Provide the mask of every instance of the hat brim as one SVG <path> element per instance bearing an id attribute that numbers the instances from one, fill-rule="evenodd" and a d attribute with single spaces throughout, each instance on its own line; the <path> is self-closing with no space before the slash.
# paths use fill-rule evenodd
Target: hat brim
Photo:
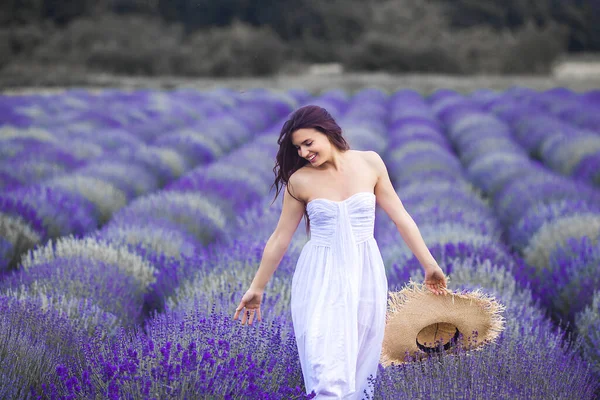
<path id="1" fill-rule="evenodd" d="M 401 291 L 389 293 L 385 330 L 380 361 L 383 366 L 405 363 L 428 353 L 428 348 L 432 350 L 444 342 L 450 345 L 447 340 L 451 337 L 456 338 L 456 334 L 461 334 L 462 340 L 457 343 L 463 349 L 479 349 L 486 344 L 492 343 L 504 329 L 505 321 L 501 314 L 506 308 L 491 296 L 482 293 L 479 289 L 467 292 L 452 292 L 448 290 L 445 296 L 436 295 L 423 285 L 410 281 Z M 432 341 L 424 342 L 425 337 L 438 338 L 442 341 L 436 344 Z M 444 334 L 439 334 L 440 328 L 446 328 Z"/>

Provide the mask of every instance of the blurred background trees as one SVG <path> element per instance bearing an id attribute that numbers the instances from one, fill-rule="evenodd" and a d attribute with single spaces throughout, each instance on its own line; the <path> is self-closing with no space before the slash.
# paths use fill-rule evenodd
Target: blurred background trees
<path id="1" fill-rule="evenodd" d="M 264 0 L 260 2 L 243 0 L 6 0 L 0 3 L 0 68 L 13 73 L 29 68 L 43 69 L 58 65 L 119 74 L 210 76 L 270 75 L 295 64 L 299 70 L 310 63 L 339 62 L 350 71 L 437 72 L 459 74 L 486 73 L 547 73 L 556 57 L 568 53 L 600 51 L 600 1 L 589 0 L 410 0 Z"/>

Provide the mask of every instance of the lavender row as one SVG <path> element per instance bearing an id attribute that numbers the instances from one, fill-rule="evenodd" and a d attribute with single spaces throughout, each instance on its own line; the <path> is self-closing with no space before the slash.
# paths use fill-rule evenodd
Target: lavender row
<path id="1" fill-rule="evenodd" d="M 210 114 L 201 121 L 206 127 L 195 126 L 183 127 L 173 132 L 167 132 L 157 139 L 163 141 L 153 148 L 159 152 L 146 151 L 151 147 L 132 148 L 123 145 L 118 151 L 105 150 L 106 152 L 87 165 L 43 183 L 14 190 L 0 197 L 0 206 L 3 228 L 0 232 L 3 238 L 1 248 L 0 268 L 14 266 L 21 254 L 36 244 L 43 243 L 49 239 L 72 234 L 77 237 L 94 230 L 108 221 L 112 214 L 139 196 L 154 191 L 177 178 L 185 171 L 195 166 L 210 163 L 248 140 L 256 129 L 264 128 L 274 118 L 270 113 L 276 112 L 282 105 L 268 104 L 268 99 L 254 98 L 224 98 L 221 103 L 227 100 L 236 108 L 227 110 L 219 102 Z M 249 112 L 256 116 L 254 122 L 245 124 Z M 182 148 L 188 149 L 188 156 L 183 155 Z M 214 110 L 219 107 L 224 108 L 218 112 Z"/>
<path id="2" fill-rule="evenodd" d="M 251 248 L 242 243 L 228 251 L 218 251 L 215 256 L 217 260 L 216 265 L 222 265 L 220 273 L 207 273 L 203 279 L 197 279 L 188 285 L 184 285 L 177 295 L 169 300 L 173 312 L 189 310 L 196 310 L 194 315 L 204 315 L 198 310 L 208 311 L 231 310 L 247 287 L 247 283 L 239 282 L 241 271 L 245 271 L 242 280 L 249 282 L 260 259 L 260 251 L 264 243 L 255 243 Z M 278 320 L 267 319 L 267 323 L 286 322 L 289 326 L 289 315 L 287 315 L 288 283 L 293 272 L 294 262 L 303 243 L 301 234 L 292 245 L 273 278 L 272 288 L 267 293 L 262 307 L 264 315 L 276 315 Z M 267 235 L 276 222 L 277 212 L 269 213 L 259 211 L 248 216 L 247 226 L 254 228 L 250 235 L 255 237 L 262 231 Z M 527 305 L 531 305 L 531 299 L 517 291 L 515 282 L 509 274 L 496 271 L 494 284 L 510 293 L 516 292 L 514 301 L 518 304 L 521 300 Z M 470 263 L 462 263 L 456 270 L 461 271 L 462 277 L 469 285 L 478 286 L 479 282 L 485 281 L 486 273 L 491 269 L 484 264 L 477 273 L 470 271 Z M 524 304 L 520 308 L 516 308 L 531 319 L 542 319 L 542 328 L 531 328 L 533 335 L 529 339 L 531 344 L 536 338 L 535 333 L 539 332 L 540 337 L 551 331 L 551 324 L 544 320 L 539 310 L 530 311 Z M 398 375 L 391 378 L 392 382 L 386 386 L 381 382 L 379 390 L 386 397 L 394 398 L 401 397 L 402 391 L 399 387 L 406 377 L 399 375 L 406 372 L 397 371 Z M 557 366 L 565 361 L 569 363 L 569 355 L 560 341 L 560 335 L 551 335 L 549 339 L 554 341 L 547 346 L 553 348 Z M 485 367 L 479 378 L 487 383 L 494 372 L 496 356 L 492 350 L 482 363 Z M 576 386 L 580 386 L 584 397 L 590 397 L 589 392 L 592 388 L 588 373 L 578 382 L 570 381 Z M 516 381 L 523 375 L 516 372 L 503 388 L 506 393 L 512 393 L 516 386 L 522 386 L 522 382 Z M 264 358 L 268 366 L 268 360 L 281 358 L 284 363 L 289 363 L 289 357 L 283 357 L 280 349 L 271 347 L 270 358 Z M 422 391 L 425 386 L 419 376 L 414 370 L 415 379 L 409 390 L 414 391 L 417 386 Z M 287 337 L 286 344 L 293 353 L 296 349 L 290 336 L 278 335 L 276 340 L 281 341 Z M 537 389 L 532 384 L 529 388 L 521 389 L 522 393 L 536 394 L 543 393 L 543 389 Z M 537 364 L 538 375 L 546 376 L 545 365 Z M 585 370 L 576 358 L 572 363 L 576 370 Z M 243 254 L 244 258 L 231 261 L 231 254 Z M 505 359 L 506 365 L 515 360 L 515 352 Z M 282 376 L 278 373 L 276 378 L 283 382 L 289 382 L 287 375 Z M 225 318 L 217 320 L 220 325 L 230 322 Z M 453 364 L 452 368 L 465 368 L 464 364 Z M 375 135 L 372 143 L 379 143 L 381 138 Z M 230 350 L 229 342 L 222 342 L 223 346 Z M 250 337 L 264 334 L 253 331 Z M 522 369 L 530 368 L 525 362 L 521 364 Z M 464 389 L 456 394 L 460 396 L 465 394 Z M 243 335 L 244 341 L 254 342 Z M 503 283 L 512 284 L 507 288 L 503 287 Z M 389 250 L 382 244 L 382 252 Z M 429 367 L 435 369 L 436 365 L 432 363 Z M 443 386 L 441 382 L 436 382 L 436 386 Z M 389 142 L 383 137 L 380 142 Z M 457 382 L 451 382 L 452 386 L 457 386 Z M 446 375 L 444 370 L 437 373 Z M 516 336 L 515 341 L 523 337 Z M 297 372 L 297 363 L 293 364 Z M 390 370 L 388 377 L 393 376 Z M 168 339 L 162 339 L 164 344 Z M 229 308 L 222 304 L 229 304 Z"/>
<path id="3" fill-rule="evenodd" d="M 502 241 L 500 224 L 481 192 L 470 184 L 458 158 L 443 132 L 443 127 L 432 109 L 419 94 L 411 91 L 401 91 L 392 95 L 389 116 L 390 143 L 385 159 L 392 180 L 408 212 L 412 216 L 432 253 L 447 274 L 449 289 L 459 291 L 480 288 L 493 295 L 508 308 L 505 312 L 506 328 L 495 343 L 479 351 L 441 358 L 433 357 L 424 362 L 381 368 L 377 390 L 386 398 L 411 397 L 433 398 L 500 398 L 505 397 L 528 398 L 568 395 L 575 386 L 579 389 L 583 398 L 593 398 L 594 382 L 583 361 L 575 357 L 567 345 L 561 343 L 563 333 L 554 331 L 553 325 L 536 305 L 529 291 L 520 287 L 511 273 L 520 263 Z M 395 225 L 380 210 L 377 238 L 388 267 L 388 283 L 391 290 L 396 290 L 409 279 L 420 281 L 424 278 L 422 268 L 412 253 L 402 241 Z M 565 365 L 567 369 L 581 373 L 580 379 L 567 381 L 571 376 L 564 371 Z M 540 379 L 547 380 L 553 384 L 541 388 L 536 382 Z M 537 356 L 541 346 L 546 357 L 542 363 Z M 502 380 L 497 379 L 497 369 L 504 371 Z M 458 371 L 470 371 L 468 376 Z"/>
<path id="4" fill-rule="evenodd" d="M 231 303 L 217 303 L 217 311 L 227 312 L 231 306 L 246 290 L 260 261 L 261 251 L 278 220 L 282 205 L 282 193 L 273 207 L 269 206 L 274 193 L 272 192 L 259 203 L 239 216 L 238 229 L 231 234 L 236 239 L 230 243 L 231 251 L 222 251 L 219 245 L 211 252 L 211 258 L 206 264 L 206 269 L 201 270 L 185 282 L 168 301 L 170 311 L 186 312 L 192 309 L 205 308 L 211 304 L 213 299 L 220 299 L 223 293 L 232 293 Z M 386 144 L 385 130 L 381 128 L 381 121 L 385 114 L 385 108 L 378 104 L 384 101 L 379 92 L 364 90 L 340 104 L 329 97 L 322 97 L 310 104 L 320 104 L 330 112 L 341 126 L 349 127 L 359 118 L 359 123 L 348 129 L 346 136 L 352 148 L 364 148 L 382 150 Z M 289 284 L 295 266 L 284 262 L 278 269 L 277 275 L 269 283 L 267 291 L 277 294 L 277 299 L 272 299 L 273 303 L 266 299 L 263 306 L 267 315 L 276 315 L 285 314 L 285 320 L 290 322 L 289 307 Z M 304 225 L 301 223 L 285 256 L 289 261 L 297 257 L 306 240 Z M 272 167 L 272 160 L 277 151 L 277 135 L 265 135 L 262 145 L 271 148 L 273 155 L 269 163 Z M 263 173 L 262 180 L 272 183 L 273 175 L 270 170 Z M 235 276 L 235 287 L 220 285 L 229 281 L 233 282 Z M 246 260 L 243 256 L 250 253 L 251 264 L 246 264 Z M 230 263 L 241 263 L 242 267 L 231 267 Z M 251 244 L 252 252 L 242 250 Z"/>
<path id="5" fill-rule="evenodd" d="M 28 307 L 35 313 L 40 313 L 39 306 L 56 316 L 56 320 L 68 325 L 70 330 L 76 332 L 85 343 L 92 337 L 102 340 L 117 334 L 119 326 L 131 326 L 140 320 L 144 304 L 153 285 L 160 276 L 160 264 L 174 261 L 160 252 L 153 252 L 142 244 L 138 246 L 125 245 L 126 240 L 112 236 L 105 231 L 91 234 L 82 239 L 67 238 L 30 252 L 23 264 L 23 272 L 6 281 L 4 293 L 9 302 L 17 307 Z M 29 338 L 48 345 L 45 353 L 32 352 L 24 361 L 40 367 L 26 370 L 33 372 L 28 375 L 16 370 L 14 375 L 7 376 L 5 380 L 17 382 L 13 389 L 19 391 L 28 386 L 28 382 L 35 385 L 39 392 L 42 383 L 55 381 L 61 370 L 55 366 L 62 361 L 67 365 L 83 368 L 82 364 L 70 364 L 74 360 L 85 360 L 85 346 L 81 349 L 68 348 L 60 349 L 52 346 L 57 340 L 51 336 L 45 337 L 41 332 Z M 281 99 L 273 98 L 269 101 L 281 110 Z M 20 325 L 18 320 L 5 321 L 27 330 L 32 327 Z M 267 94 L 263 100 L 263 109 L 269 103 Z M 106 235 L 105 240 L 95 237 Z M 118 221 L 120 213 L 112 219 Z M 50 336 L 56 331 L 48 329 Z"/>
<path id="6" fill-rule="evenodd" d="M 235 350 L 228 346 L 227 340 L 232 335 L 227 326 L 217 314 L 207 315 L 201 306 L 196 310 L 189 310 L 186 315 L 169 312 L 157 315 L 145 328 L 146 334 L 141 333 L 134 336 L 118 335 L 111 342 L 98 337 L 85 344 L 87 366 L 85 371 L 69 370 L 55 377 L 59 383 L 55 389 L 63 394 L 70 391 L 85 397 L 121 398 L 133 395 L 141 397 L 156 396 L 161 398 L 184 395 L 185 381 L 194 385 L 186 390 L 193 390 L 194 397 L 201 393 L 205 396 L 217 390 L 211 386 L 233 378 L 230 371 L 222 371 L 209 380 L 200 378 L 200 374 L 214 374 L 216 358 L 229 356 Z M 227 230 L 236 235 L 235 244 L 226 241 L 207 243 L 208 251 L 192 256 L 182 256 L 179 260 L 171 259 L 170 268 L 188 268 L 190 279 L 210 266 L 206 263 L 218 254 L 223 258 L 243 257 L 248 253 L 232 251 L 241 239 L 243 224 L 228 223 Z M 255 141 L 241 150 L 229 161 L 243 167 L 258 156 L 257 160 L 268 158 L 271 168 L 276 146 L 276 137 L 270 132 L 266 132 Z M 223 186 L 230 185 L 254 175 L 253 181 L 268 180 L 271 170 L 261 168 L 260 164 L 239 178 L 234 175 L 219 184 Z M 248 374 L 251 379 L 254 361 L 238 354 L 230 359 L 238 365 L 239 370 Z M 238 342 L 242 339 L 239 331 L 234 337 L 237 346 L 243 343 L 257 351 L 266 344 L 246 334 L 247 342 Z M 266 199 L 262 198 L 254 204 L 240 205 L 239 214 L 243 215 L 264 205 Z M 254 388 L 243 388 L 238 379 L 237 391 L 247 394 L 260 394 Z M 131 349 L 135 349 L 136 355 L 142 363 L 135 370 L 127 369 L 133 366 Z M 88 387 L 73 388 L 67 381 L 76 377 L 80 383 L 88 383 Z M 188 185 L 194 179 L 188 179 L 185 187 L 188 193 L 202 196 L 203 190 L 194 191 Z M 295 385 L 289 387 L 287 392 L 281 391 L 281 399 L 297 391 Z M 143 384 L 133 387 L 126 382 L 133 376 Z M 230 206 L 224 203 L 237 200 L 223 197 L 219 204 L 226 208 Z M 250 238 L 258 226 L 254 225 L 245 233 Z M 240 186 L 235 196 L 243 196 L 246 186 Z M 289 358 L 294 354 L 287 351 L 279 356 Z M 170 370 L 177 363 L 177 373 L 173 376 Z M 177 274 L 181 271 L 168 270 L 165 275 Z M 112 385 L 113 392 L 107 391 L 105 384 Z M 276 332 L 270 332 L 272 340 L 276 341 Z M 165 386 L 164 382 L 170 382 L 171 389 Z M 288 364 L 281 364 L 275 368 L 283 368 Z M 85 376 L 90 377 L 90 382 L 85 382 Z M 198 183 L 202 178 L 196 175 Z M 109 376 L 104 371 L 112 371 Z"/>
<path id="7" fill-rule="evenodd" d="M 88 99 L 87 107 L 101 107 L 92 115 L 82 111 L 74 118 L 56 122 L 46 121 L 49 116 L 39 117 L 33 121 L 36 125 L 20 129 L 5 125 L 0 157 L 8 174 L 25 174 L 18 179 L 23 185 L 28 185 L 72 172 L 76 167 L 78 175 L 107 180 L 129 196 L 148 190 L 145 186 L 161 186 L 197 165 L 213 160 L 229 148 L 239 144 L 249 132 L 255 132 L 258 127 L 271 117 L 268 113 L 273 112 L 248 95 L 244 96 L 234 93 L 211 93 L 176 91 L 155 98 L 156 105 L 147 104 L 145 109 L 134 100 L 159 96 L 140 92 L 121 98 L 114 96 L 99 96 L 113 101 L 109 106 L 101 101 Z M 127 110 L 136 110 L 136 105 L 141 107 L 137 112 L 147 117 L 139 121 L 127 121 Z M 2 180 L 5 191 L 12 177 Z M 81 120 L 84 116 L 90 120 Z M 235 116 L 230 113 L 235 109 Z M 124 169 L 130 173 L 123 174 Z"/>
<path id="8" fill-rule="evenodd" d="M 480 92 L 470 97 L 485 110 L 492 112 L 510 126 L 515 139 L 532 157 L 541 160 L 546 166 L 559 173 L 580 181 L 600 186 L 600 125 L 594 129 L 579 125 L 565 117 L 571 114 L 573 105 L 566 101 L 568 113 L 554 110 L 554 106 L 564 106 L 560 99 L 553 99 L 553 103 L 547 104 L 549 97 L 531 90 L 516 88 L 505 93 Z M 600 107 L 595 106 L 596 114 Z"/>
<path id="9" fill-rule="evenodd" d="M 168 302 L 169 308 L 167 312 L 150 323 L 148 328 L 151 338 L 172 349 L 191 342 L 196 350 L 202 345 L 207 365 L 196 370 L 197 364 L 190 364 L 184 350 L 177 353 L 174 362 L 181 371 L 177 382 L 191 382 L 194 386 L 188 389 L 182 384 L 174 384 L 175 394 L 183 395 L 199 388 L 207 388 L 202 396 L 223 396 L 282 399 L 291 397 L 300 398 L 303 392 L 301 374 L 289 313 L 289 287 L 297 255 L 305 241 L 304 228 L 300 226 L 289 249 L 269 285 L 263 304 L 263 323 L 252 327 L 240 328 L 238 322 L 231 320 L 233 309 L 247 288 L 260 261 L 265 242 L 277 222 L 282 207 L 281 196 L 275 207 L 267 206 L 273 193 L 255 207 L 242 214 L 235 242 L 213 247 L 210 260 L 202 270 L 181 286 Z M 367 115 L 384 111 L 371 103 L 366 110 L 356 99 L 368 98 L 368 93 L 359 93 L 342 111 L 333 100 L 312 102 L 324 105 L 342 125 L 347 125 L 360 114 Z M 151 381 L 152 395 L 165 397 L 164 381 L 150 378 L 149 371 L 153 367 L 161 371 L 166 369 L 164 355 L 156 353 L 157 357 L 138 375 L 145 381 Z M 198 335 L 191 322 L 198 321 L 212 321 L 212 326 Z M 270 146 L 276 152 L 276 135 L 265 137 L 264 146 Z M 364 133 L 348 133 L 348 140 L 356 146 Z M 143 348 L 147 338 L 138 337 L 135 341 L 136 348 Z M 204 383 L 201 376 L 216 369 L 220 372 L 210 375 L 210 381 Z M 378 125 L 376 119 L 363 123 L 363 129 Z M 120 395 L 125 396 L 132 391 L 123 384 Z M 124 363 L 127 343 L 120 345 Z M 150 354 L 139 360 L 141 365 L 150 358 Z M 265 174 L 264 179 L 272 180 L 272 174 Z M 385 143 L 383 138 L 375 143 Z M 136 391 L 131 394 L 135 396 L 140 394 Z"/>
<path id="10" fill-rule="evenodd" d="M 132 246 L 157 266 L 156 279 L 145 302 L 149 309 L 162 309 L 164 299 L 182 280 L 205 262 L 202 258 L 203 249 L 209 244 L 229 242 L 236 231 L 238 213 L 254 205 L 269 189 L 268 183 L 263 177 L 271 172 L 273 155 L 262 139 L 281 124 L 276 124 L 255 137 L 251 142 L 206 167 L 193 169 L 161 191 L 138 199 L 118 212 L 110 222 L 92 235 L 97 240 Z M 252 170 L 247 169 L 246 165 L 253 165 Z M 286 111 L 291 112 L 291 106 Z"/>
<path id="11" fill-rule="evenodd" d="M 554 390 L 567 393 L 572 387 L 581 388 L 583 398 L 592 398 L 593 382 L 584 364 L 570 352 L 567 345 L 561 342 L 561 334 L 554 334 L 552 324 L 544 318 L 542 311 L 536 308 L 529 292 L 520 290 L 512 275 L 503 269 L 489 262 L 489 252 L 483 251 L 472 257 L 466 256 L 455 260 L 453 275 L 464 281 L 463 288 L 484 287 L 494 287 L 511 299 L 515 321 L 524 321 L 511 329 L 522 333 L 512 335 L 506 346 L 513 349 L 503 360 L 508 369 L 513 368 L 513 363 L 517 363 L 515 371 L 500 389 L 493 393 L 514 393 L 517 387 L 523 396 L 543 396 Z M 238 254 L 233 251 L 251 255 L 235 263 L 218 263 L 224 266 L 222 274 L 213 274 L 203 280 L 198 280 L 181 291 L 179 296 L 169 301 L 176 309 L 223 309 L 221 303 L 227 301 L 234 304 L 243 293 L 244 285 L 236 285 L 240 270 L 246 270 L 250 261 L 252 266 L 257 264 L 262 243 L 252 247 L 239 247 L 223 254 Z M 536 361 L 535 354 L 529 352 L 525 359 L 520 353 L 529 346 L 536 345 L 538 341 L 546 341 L 546 345 L 555 362 L 551 374 L 557 375 L 561 382 L 565 382 L 564 364 L 569 365 L 568 369 L 580 371 L 582 375 L 580 380 L 573 381 L 550 388 L 537 388 L 534 383 L 535 377 L 530 381 L 523 382 L 521 371 L 532 369 L 532 362 L 538 377 L 548 376 L 547 366 Z M 407 370 L 411 371 L 415 379 L 403 388 L 399 382 L 405 383 L 405 375 L 399 375 L 391 379 L 392 383 L 385 388 L 383 384 L 377 389 L 386 396 L 392 398 L 398 397 L 402 390 L 414 392 L 429 386 L 423 384 L 421 373 L 407 365 Z M 478 377 L 483 382 L 488 382 L 495 373 L 497 355 L 491 348 L 488 354 L 480 360 L 480 364 L 476 366 L 468 359 L 445 365 L 451 372 L 458 369 L 479 367 L 482 372 Z M 293 260 L 297 257 L 302 240 L 292 247 L 292 257 L 285 257 L 277 272 L 288 271 L 281 279 L 289 278 L 293 272 Z M 273 309 L 283 300 L 287 300 L 284 283 L 282 290 L 273 291 L 273 297 L 266 296 L 264 308 L 273 303 Z M 467 385 L 461 387 L 460 382 L 450 382 L 449 387 L 440 389 L 445 393 L 454 393 L 458 396 L 466 396 Z M 429 363 L 428 368 L 442 376 L 455 376 L 434 363 Z M 267 234 L 275 223 L 277 213 L 273 213 L 270 222 L 265 225 L 264 230 Z M 207 281 L 218 287 L 214 295 L 218 300 L 210 301 L 211 286 L 207 286 Z M 380 234 L 379 239 L 384 254 L 389 250 Z M 439 171 L 445 175 L 449 167 L 441 165 Z M 258 213 L 256 217 L 259 221 L 265 221 L 265 215 Z M 257 227 L 259 223 L 250 219 L 248 226 Z M 245 278 L 249 281 L 254 271 L 250 268 L 250 272 Z M 489 221 L 491 226 L 499 227 L 499 222 Z M 284 314 L 280 320 L 289 321 L 288 316 Z M 406 374 L 406 370 L 398 370 L 397 374 Z M 412 172 L 407 169 L 406 178 L 410 177 Z M 479 265 L 477 271 L 472 268 L 474 263 Z M 464 248 L 460 243 L 455 247 L 462 250 Z M 413 178 L 418 181 L 421 177 L 417 174 Z M 533 327 L 526 324 L 534 320 Z M 438 138 L 444 140 L 443 135 L 438 134 Z M 430 160 L 433 165 L 437 157 Z M 378 137 L 372 143 L 379 143 Z M 391 233 L 383 237 L 392 237 Z M 486 261 L 477 263 L 477 259 Z M 488 208 L 487 215 L 492 214 Z M 436 381 L 436 386 L 442 384 Z M 234 293 L 230 298 L 229 293 Z"/>
<path id="12" fill-rule="evenodd" d="M 581 93 L 576 93 L 566 88 L 555 88 L 540 93 L 530 89 L 520 88 L 514 88 L 520 95 L 528 97 L 553 114 L 570 123 L 579 127 L 593 131 L 600 134 L 600 118 L 597 111 L 600 107 L 600 91 L 596 89 Z"/>
<path id="13" fill-rule="evenodd" d="M 268 110 L 257 103 L 247 102 L 251 98 L 233 94 L 229 95 L 211 96 L 198 92 L 193 96 L 185 92 L 172 92 L 166 97 L 169 101 L 159 115 L 136 125 L 111 126 L 116 122 L 109 119 L 117 113 L 111 108 L 105 111 L 105 120 L 89 121 L 89 126 L 73 121 L 66 121 L 64 126 L 52 126 L 53 133 L 38 129 L 33 131 L 45 134 L 44 139 L 37 141 L 27 137 L 27 132 L 16 132 L 18 137 L 6 139 L 2 151 L 10 155 L 9 164 L 14 167 L 14 163 L 35 161 L 33 166 L 37 171 L 47 165 L 52 165 L 66 158 L 72 165 L 74 157 L 79 164 L 92 164 L 77 171 L 81 175 L 104 178 L 126 192 L 132 192 L 140 177 L 124 186 L 122 181 L 128 178 L 120 172 L 120 166 L 133 169 L 129 175 L 139 175 L 142 168 L 151 170 L 156 177 L 143 176 L 142 182 L 158 178 L 164 182 L 173 180 L 173 173 L 178 175 L 202 162 L 213 160 L 229 148 L 238 144 L 248 131 L 253 131 L 268 118 Z M 78 155 L 63 153 L 67 151 L 78 152 L 82 144 L 87 150 Z M 126 104 L 118 103 L 119 109 L 130 109 Z M 248 114 L 254 115 L 253 123 L 248 122 Z M 56 152 L 55 144 L 62 146 L 62 150 Z M 25 170 L 19 164 L 20 168 L 13 168 L 16 172 Z M 236 110 L 236 116 L 231 115 L 231 110 Z M 27 179 L 27 184 L 31 184 L 34 179 Z M 193 115 L 190 107 L 196 107 Z"/>
<path id="14" fill-rule="evenodd" d="M 59 94 L 49 95 L 3 96 L 0 100 L 4 112 L 0 136 L 3 145 L 0 151 L 0 173 L 2 177 L 2 189 L 6 190 L 43 181 L 83 166 L 103 156 L 125 155 L 136 150 L 145 156 L 137 161 L 152 160 L 144 166 L 162 165 L 166 156 L 173 158 L 173 154 L 163 155 L 162 148 L 150 145 L 157 132 L 168 132 L 207 116 L 211 110 L 202 104 L 210 103 L 205 97 L 197 96 L 193 99 L 180 93 L 136 92 L 130 94 L 111 91 L 106 91 L 96 95 L 80 91 L 69 91 Z M 195 102 L 198 107 L 194 111 L 187 102 Z M 220 109 L 225 108 L 225 103 L 221 101 Z M 13 168 L 17 163 L 20 168 Z"/>
<path id="15" fill-rule="evenodd" d="M 288 314 L 289 287 L 296 257 L 304 237 L 302 227 L 265 296 L 263 312 L 269 324 L 260 324 L 254 328 L 241 328 L 231 320 L 230 313 L 247 287 L 258 265 L 264 240 L 276 223 L 281 203 L 272 210 L 258 202 L 258 206 L 247 210 L 240 219 L 233 243 L 222 242 L 213 246 L 203 256 L 196 259 L 206 274 L 190 277 L 168 301 L 169 311 L 151 321 L 146 328 L 147 334 L 118 334 L 116 340 L 107 341 L 101 335 L 79 347 L 68 342 L 68 321 L 48 326 L 46 356 L 34 359 L 53 362 L 71 354 L 78 363 L 56 367 L 56 375 L 45 381 L 57 383 L 60 394 L 73 393 L 118 398 L 131 394 L 141 397 L 156 396 L 162 398 L 185 395 L 183 382 L 191 383 L 194 396 L 213 396 L 219 393 L 232 396 L 272 398 L 290 398 L 302 394 L 301 377 Z M 514 279 L 502 269 L 488 262 L 492 257 L 485 251 L 479 256 L 484 262 L 468 259 L 468 251 L 451 266 L 453 280 L 471 287 L 475 286 L 494 287 L 510 299 L 515 322 L 526 321 L 511 328 L 511 337 L 521 339 L 512 348 L 486 357 L 448 358 L 444 362 L 408 366 L 404 369 L 386 370 L 379 389 L 386 397 L 397 398 L 403 393 L 421 393 L 439 387 L 439 396 L 471 397 L 479 394 L 494 375 L 499 362 L 509 372 L 502 387 L 486 391 L 486 396 L 512 390 L 524 397 L 542 397 L 552 390 L 560 394 L 568 383 L 581 390 L 582 398 L 587 398 L 591 385 L 586 385 L 588 377 L 576 358 L 566 358 L 558 334 L 548 334 L 547 325 L 541 323 L 532 327 L 526 323 L 540 317 L 526 292 L 518 290 Z M 399 147 L 394 158 L 387 156 L 385 161 L 396 162 L 392 176 L 406 205 L 423 203 L 422 224 L 429 220 L 434 231 L 436 218 L 441 225 L 455 218 L 466 226 L 465 232 L 496 232 L 497 223 L 475 208 L 472 217 L 470 203 L 461 203 L 460 199 L 477 197 L 450 190 L 447 183 L 462 188 L 459 169 L 452 169 L 452 155 L 445 157 L 437 150 L 428 155 L 419 154 L 418 145 L 394 146 L 393 141 L 404 143 L 411 135 L 419 136 L 420 122 L 392 132 L 392 124 L 404 125 L 416 113 L 429 111 L 420 104 L 407 104 L 407 93 L 402 92 L 388 101 L 380 92 L 362 92 L 346 107 L 343 93 L 333 96 L 324 105 L 329 109 L 344 109 L 345 114 L 333 112 L 347 131 L 353 147 L 383 152 L 385 146 Z M 551 361 L 564 359 L 565 369 L 575 371 L 574 378 L 552 370 L 547 376 L 559 376 L 553 386 L 539 387 L 523 380 L 524 371 L 533 368 L 533 377 L 539 375 L 540 365 L 529 356 L 515 361 L 515 353 L 528 351 L 538 345 L 541 341 Z M 396 249 L 399 242 L 398 233 L 378 223 L 377 236 L 385 256 L 389 252 L 398 252 L 398 262 L 406 265 L 396 276 L 408 276 L 415 264 L 406 263 L 406 254 Z M 463 218 L 451 213 L 428 215 L 427 202 L 444 195 L 460 197 L 449 208 L 462 213 Z M 470 371 L 468 382 L 448 381 L 447 376 L 461 377 L 464 370 Z M 427 376 L 446 376 L 425 385 L 421 368 L 427 368 Z M 277 137 L 266 135 L 261 139 L 261 147 L 273 146 Z M 404 197 L 403 186 L 414 187 L 415 201 Z M 443 135 L 425 129 L 424 135 L 444 143 Z M 356 123 L 356 113 L 361 113 L 361 128 L 351 133 L 351 125 Z M 385 116 L 390 106 L 389 136 L 385 136 Z M 5 381 L 17 382 L 12 388 L 23 387 L 15 376 L 6 376 Z M 449 252 L 445 249 L 445 266 L 453 262 Z M 478 251 L 484 247 L 476 240 L 469 244 Z M 59 357 L 54 334 L 62 339 Z M 411 171 L 412 160 L 425 160 Z M 445 231 L 452 236 L 457 223 Z M 437 187 L 433 196 L 423 190 Z M 434 172 L 420 171 L 430 164 Z M 141 278 L 144 274 L 141 270 L 131 274 Z M 38 348 L 30 346 L 32 359 Z M 471 385 L 473 380 L 479 380 L 483 385 Z M 52 321 L 61 321 L 62 315 L 57 315 Z M 472 236 L 462 234 L 463 242 Z M 463 251 L 460 241 L 456 247 Z M 475 223 L 480 216 L 483 223 Z"/>
<path id="16" fill-rule="evenodd" d="M 18 291 L 13 295 L 41 296 L 64 295 L 92 300 L 103 309 L 115 315 L 127 326 L 141 322 L 143 305 L 152 300 L 157 287 L 168 284 L 169 275 L 157 280 L 162 271 L 160 267 L 176 254 L 173 250 L 177 249 L 177 239 L 187 240 L 186 244 L 202 245 L 203 236 L 214 236 L 216 230 L 226 222 L 218 205 L 199 194 L 188 196 L 178 192 L 164 190 L 137 199 L 116 213 L 101 230 L 90 232 L 82 238 L 67 237 L 38 248 L 28 254 L 23 263 L 24 272 L 8 277 L 5 286 Z M 183 179 L 204 170 L 202 166 L 185 175 Z M 205 168 L 218 171 L 220 165 L 212 164 Z M 268 108 L 267 101 L 263 99 L 262 108 Z M 173 241 L 164 241 L 169 236 Z M 74 264 L 82 266 L 74 269 Z"/>
<path id="17" fill-rule="evenodd" d="M 528 153 L 514 141 L 511 128 L 492 113 L 485 111 L 475 101 L 450 91 L 441 91 L 431 99 L 431 104 L 437 115 L 444 123 L 447 134 L 460 155 L 470 180 L 490 196 L 495 211 L 504 228 L 504 236 L 512 249 L 518 251 L 525 261 L 514 272 L 521 285 L 530 287 L 534 297 L 554 321 L 560 324 L 584 341 L 588 349 L 595 339 L 591 336 L 577 335 L 582 332 L 576 325 L 598 324 L 598 310 L 592 309 L 585 321 L 577 316 L 588 306 L 592 306 L 592 299 L 600 289 L 600 279 L 596 273 L 600 252 L 598 240 L 600 233 L 600 191 L 585 184 L 554 173 L 535 160 L 530 159 Z M 599 358 L 585 351 L 584 355 L 597 369 Z"/>

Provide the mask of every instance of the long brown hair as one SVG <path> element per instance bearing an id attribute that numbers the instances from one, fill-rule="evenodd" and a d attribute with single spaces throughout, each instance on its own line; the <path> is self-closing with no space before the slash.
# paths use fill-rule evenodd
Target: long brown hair
<path id="1" fill-rule="evenodd" d="M 342 130 L 326 109 L 315 105 L 306 105 L 296 110 L 283 125 L 278 141 L 279 148 L 276 158 L 276 163 L 273 171 L 275 175 L 275 179 L 271 189 L 276 186 L 276 192 L 273 202 L 277 199 L 281 189 L 285 184 L 287 192 L 295 199 L 299 201 L 289 190 L 288 184 L 290 176 L 296 171 L 308 163 L 309 161 L 299 156 L 297 150 L 292 142 L 292 134 L 299 129 L 314 129 L 326 135 L 331 143 L 342 152 L 350 149 L 349 145 L 342 135 Z M 304 216 L 306 223 L 306 231 L 308 235 L 310 231 L 310 223 L 308 213 L 305 206 Z"/>

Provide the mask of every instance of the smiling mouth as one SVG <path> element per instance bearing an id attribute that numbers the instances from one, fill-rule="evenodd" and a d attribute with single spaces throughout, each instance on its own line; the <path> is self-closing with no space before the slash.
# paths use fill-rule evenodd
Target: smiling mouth
<path id="1" fill-rule="evenodd" d="M 313 162 L 317 155 L 316 154 L 314 155 L 310 158 L 307 159 L 311 162 Z"/>

